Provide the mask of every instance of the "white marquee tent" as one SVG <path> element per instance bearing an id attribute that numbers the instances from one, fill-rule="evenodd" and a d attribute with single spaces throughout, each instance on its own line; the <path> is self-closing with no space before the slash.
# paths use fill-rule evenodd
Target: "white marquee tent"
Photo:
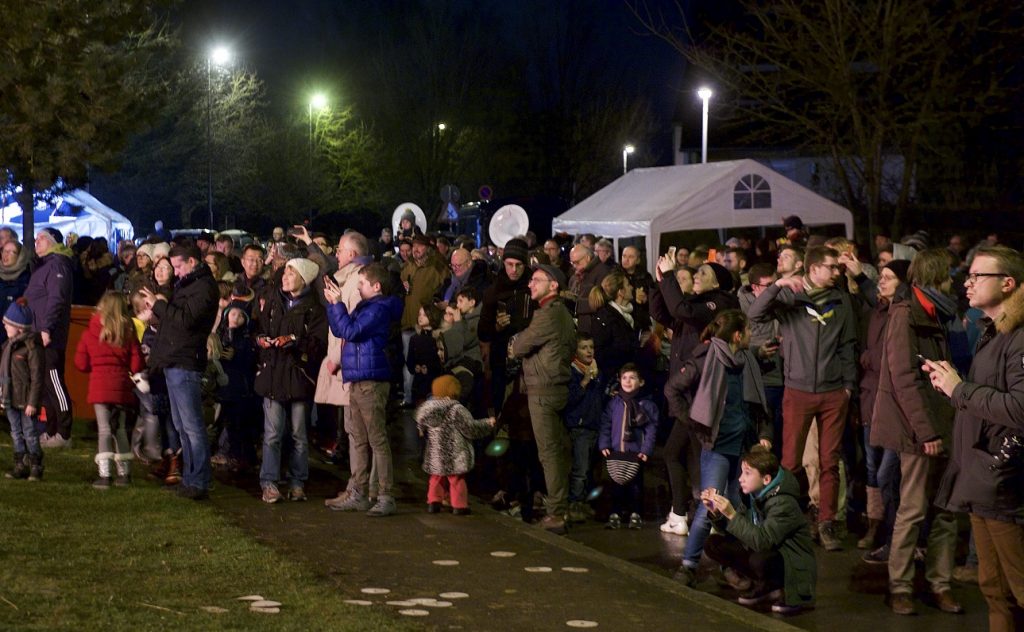
<path id="1" fill-rule="evenodd" d="M 35 201 L 36 206 L 34 215 L 36 231 L 49 226 L 58 229 L 66 236 L 71 231 L 81 236 L 106 237 L 113 250 L 120 240 L 134 238 L 134 228 L 128 219 L 104 204 L 83 189 L 77 189 L 63 192 L 49 201 L 37 197 Z M 0 208 L 0 225 L 11 227 L 22 238 L 23 225 L 22 210 L 12 195 L 6 199 L 6 204 Z"/>
<path id="2" fill-rule="evenodd" d="M 752 159 L 631 170 L 553 220 L 552 231 L 573 234 L 588 232 L 617 240 L 630 237 L 644 237 L 648 262 L 652 272 L 656 258 L 649 253 L 661 253 L 660 238 L 663 233 L 678 231 L 781 226 L 783 217 L 797 214 L 807 226 L 844 225 L 847 237 L 853 236 L 853 217 L 850 211 Z"/>

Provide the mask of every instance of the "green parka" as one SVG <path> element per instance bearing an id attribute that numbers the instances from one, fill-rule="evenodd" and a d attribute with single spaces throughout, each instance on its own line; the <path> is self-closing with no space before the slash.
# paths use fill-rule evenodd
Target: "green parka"
<path id="1" fill-rule="evenodd" d="M 732 520 L 719 519 L 715 521 L 730 534 L 735 537 L 748 549 L 754 552 L 778 551 L 783 560 L 785 604 L 790 605 L 807 605 L 815 600 L 817 568 L 809 527 L 798 501 L 800 490 L 795 476 L 787 470 L 781 468 L 773 481 L 759 493 L 750 497 L 750 507 L 742 506 L 736 508 L 737 512 Z"/>

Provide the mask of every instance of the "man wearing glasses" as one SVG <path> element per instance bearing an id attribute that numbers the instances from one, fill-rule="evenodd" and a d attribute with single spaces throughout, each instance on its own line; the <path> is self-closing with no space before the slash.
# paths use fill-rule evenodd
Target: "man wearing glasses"
<path id="1" fill-rule="evenodd" d="M 856 360 L 857 328 L 849 296 L 835 286 L 841 274 L 837 251 L 823 247 L 808 248 L 803 264 L 805 275 L 779 279 L 760 294 L 751 306 L 748 315 L 753 323 L 766 324 L 777 318 L 781 330 L 784 380 L 782 465 L 799 476 L 802 485 L 806 485 L 806 475 L 802 470 L 802 458 L 811 422 L 816 418 L 819 430 L 820 487 L 819 532 L 822 546 L 830 552 L 842 549 L 834 524 L 838 506 L 839 471 L 843 431 L 849 402 L 856 386 L 857 375 Z"/>
<path id="2" fill-rule="evenodd" d="M 1001 246 L 982 246 L 976 251 L 965 284 L 970 305 L 985 313 L 979 324 L 982 331 L 968 376 L 963 380 L 948 362 L 924 359 L 922 369 L 928 373 L 933 387 L 950 397 L 956 411 L 950 460 L 934 503 L 949 511 L 969 513 L 978 556 L 978 582 L 989 609 L 989 630 L 1013 630 L 1024 600 L 1024 293 L 1019 289 L 1024 278 L 1024 260 L 1017 251 Z"/>

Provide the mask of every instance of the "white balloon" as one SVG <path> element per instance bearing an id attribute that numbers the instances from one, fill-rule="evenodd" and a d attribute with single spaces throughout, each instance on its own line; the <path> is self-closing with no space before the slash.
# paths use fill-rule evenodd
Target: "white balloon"
<path id="1" fill-rule="evenodd" d="M 500 207 L 491 218 L 488 227 L 488 234 L 491 240 L 496 246 L 503 248 L 508 241 L 514 237 L 525 234 L 529 229 L 529 218 L 526 211 L 520 206 L 512 204 Z"/>

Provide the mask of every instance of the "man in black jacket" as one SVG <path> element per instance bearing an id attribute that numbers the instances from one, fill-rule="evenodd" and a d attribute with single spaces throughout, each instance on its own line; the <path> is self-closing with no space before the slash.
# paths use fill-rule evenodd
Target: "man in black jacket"
<path id="1" fill-rule="evenodd" d="M 149 360 L 150 370 L 163 370 L 171 403 L 172 420 L 181 437 L 184 466 L 182 484 L 178 492 L 180 496 L 196 500 L 207 499 L 211 475 L 210 458 L 202 409 L 201 379 L 207 363 L 207 338 L 213 327 L 218 307 L 219 294 L 217 285 L 198 248 L 191 246 L 175 246 L 168 254 L 177 279 L 172 299 L 145 289 L 140 290 L 147 305 L 159 319 L 159 327 Z"/>
<path id="2" fill-rule="evenodd" d="M 949 362 L 925 359 L 922 368 L 929 373 L 932 386 L 949 397 L 956 411 L 950 460 L 934 503 L 949 511 L 969 513 L 978 556 L 978 584 L 989 608 L 989 630 L 1014 630 L 1024 607 L 1024 436 L 1024 291 L 1020 290 L 1024 277 L 1024 260 L 1019 253 L 1006 247 L 990 246 L 977 249 L 964 285 L 971 305 L 986 314 L 979 322 L 981 331 L 971 368 L 964 380 Z"/>

